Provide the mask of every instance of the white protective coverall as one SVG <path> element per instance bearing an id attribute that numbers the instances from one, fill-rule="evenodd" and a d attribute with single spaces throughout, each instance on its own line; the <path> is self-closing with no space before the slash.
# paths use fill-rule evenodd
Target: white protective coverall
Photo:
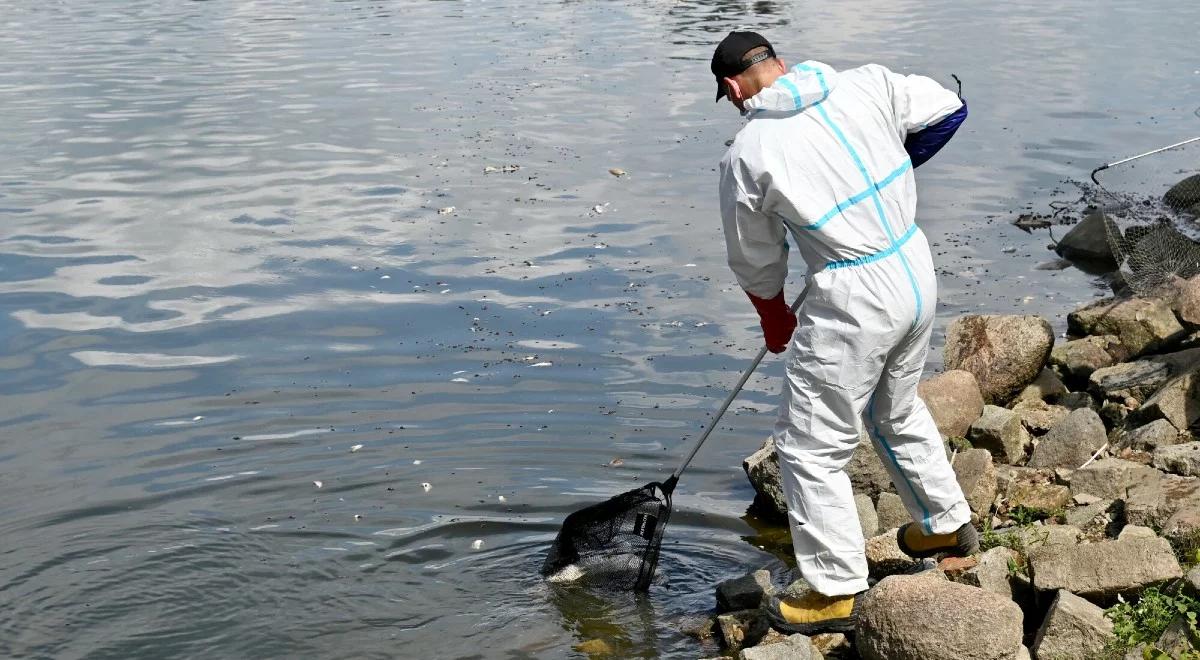
<path id="1" fill-rule="evenodd" d="M 929 533 L 951 533 L 969 521 L 970 513 L 931 415 L 916 393 L 931 336 L 936 300 L 936 280 L 929 245 L 914 221 L 917 200 L 912 166 L 904 147 L 905 137 L 945 118 L 963 105 L 958 97 L 928 77 L 896 74 L 876 64 L 838 72 L 825 64 L 807 60 L 744 103 L 749 118 L 720 163 L 721 208 L 730 265 L 743 289 L 759 297 L 772 298 L 782 290 L 787 272 L 789 231 L 811 275 L 788 356 L 783 401 L 774 431 L 796 559 L 802 576 L 818 591 L 828 596 L 855 594 L 868 588 L 864 543 L 848 475 L 843 471 L 859 442 L 863 422 L 910 515 Z"/>

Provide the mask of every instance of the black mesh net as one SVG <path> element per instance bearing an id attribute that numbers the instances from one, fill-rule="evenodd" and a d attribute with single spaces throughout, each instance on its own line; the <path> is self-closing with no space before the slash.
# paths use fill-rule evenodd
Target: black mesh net
<path id="1" fill-rule="evenodd" d="M 1178 282 L 1200 274 L 1200 190 L 1200 141 L 1187 144 L 1096 172 L 1093 178 L 1100 186 L 1103 194 L 1100 200 L 1109 247 L 1124 279 L 1135 294 L 1146 296 L 1167 294 Z"/>
<path id="2" fill-rule="evenodd" d="M 671 495 L 658 483 L 651 483 L 572 513 L 566 518 L 542 567 L 542 574 L 552 582 L 584 584 L 591 587 L 624 591 L 647 591 L 652 581 L 658 561 L 662 535 L 671 511 Z"/>

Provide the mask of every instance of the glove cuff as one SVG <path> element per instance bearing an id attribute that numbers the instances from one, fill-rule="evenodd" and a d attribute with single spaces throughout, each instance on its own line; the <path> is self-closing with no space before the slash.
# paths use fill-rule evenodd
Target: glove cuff
<path id="1" fill-rule="evenodd" d="M 787 314 L 789 311 L 782 288 L 777 295 L 769 299 L 759 297 L 747 291 L 746 293 L 759 315 L 763 319 L 772 319 L 777 318 L 782 314 Z"/>

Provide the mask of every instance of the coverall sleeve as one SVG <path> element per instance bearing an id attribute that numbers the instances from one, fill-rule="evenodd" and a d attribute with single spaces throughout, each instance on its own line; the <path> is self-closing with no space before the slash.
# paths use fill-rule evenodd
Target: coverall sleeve
<path id="1" fill-rule="evenodd" d="M 943 120 L 962 107 L 963 103 L 955 93 L 945 88 L 933 79 L 918 75 L 900 75 L 883 68 L 891 89 L 891 94 L 894 114 L 897 121 L 906 134 L 920 131 Z"/>
<path id="2" fill-rule="evenodd" d="M 724 159 L 720 169 L 720 204 L 729 265 L 741 287 L 749 293 L 761 298 L 771 299 L 783 289 L 787 273 L 787 257 L 786 228 L 780 219 L 761 210 L 763 196 L 741 162 Z"/>

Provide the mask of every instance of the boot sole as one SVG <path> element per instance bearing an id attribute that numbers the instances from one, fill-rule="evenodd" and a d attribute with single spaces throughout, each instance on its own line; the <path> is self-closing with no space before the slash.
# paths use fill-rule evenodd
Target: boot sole
<path id="1" fill-rule="evenodd" d="M 802 634 L 808 636 L 829 633 L 853 633 L 855 629 L 855 620 L 859 606 L 859 599 L 856 597 L 851 616 L 810 623 L 790 623 L 780 614 L 779 601 L 778 597 L 771 597 L 768 605 L 764 608 L 772 627 L 781 632 L 791 634 Z"/>

